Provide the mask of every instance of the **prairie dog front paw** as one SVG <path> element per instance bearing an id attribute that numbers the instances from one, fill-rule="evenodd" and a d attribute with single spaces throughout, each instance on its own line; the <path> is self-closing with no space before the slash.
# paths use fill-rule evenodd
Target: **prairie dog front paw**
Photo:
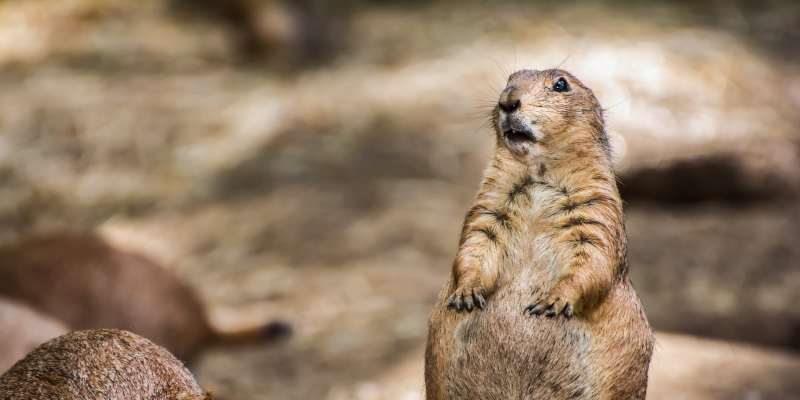
<path id="1" fill-rule="evenodd" d="M 455 308 L 458 312 L 465 308 L 469 313 L 476 307 L 482 309 L 485 305 L 485 290 L 479 279 L 474 279 L 461 282 L 453 295 L 449 299 L 447 303 L 447 308 Z"/>

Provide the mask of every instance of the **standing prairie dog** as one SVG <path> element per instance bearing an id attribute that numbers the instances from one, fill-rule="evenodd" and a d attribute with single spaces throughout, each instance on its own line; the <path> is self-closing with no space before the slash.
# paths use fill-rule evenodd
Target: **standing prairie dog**
<path id="1" fill-rule="evenodd" d="M 40 399 L 45 400 L 113 399 L 138 400 L 210 400 L 211 394 L 204 394 L 192 375 L 179 360 L 163 348 L 140 336 L 122 330 L 89 330 L 69 333 L 42 344 L 0 377 L 0 398 L 10 400 Z"/>
<path id="2" fill-rule="evenodd" d="M 600 105 L 590 89 L 566 71 L 554 69 L 542 71 L 522 70 L 511 75 L 492 115 L 497 141 L 494 155 L 484 173 L 477 198 L 466 217 L 452 273 L 440 293 L 430 317 L 425 370 L 427 400 L 464 399 L 644 399 L 654 339 L 639 300 L 627 275 L 626 241 L 622 204 L 618 191 Z"/>

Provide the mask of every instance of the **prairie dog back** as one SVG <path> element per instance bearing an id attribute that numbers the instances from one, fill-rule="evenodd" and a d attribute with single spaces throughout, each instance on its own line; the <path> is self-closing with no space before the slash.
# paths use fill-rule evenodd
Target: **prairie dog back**
<path id="1" fill-rule="evenodd" d="M 67 324 L 73 330 L 112 328 L 128 329 L 166 347 L 183 360 L 188 360 L 213 337 L 213 332 L 207 321 L 204 308 L 194 292 L 174 275 L 144 256 L 115 248 L 93 234 L 69 232 L 47 234 L 22 240 L 0 249 L 0 295 L 21 300 Z"/>
<path id="2" fill-rule="evenodd" d="M 178 359 L 161 347 L 140 336 L 122 330 L 89 330 L 69 333 L 47 342 L 37 348 L 0 377 L 0 398 L 11 400 L 36 399 L 70 400 L 75 399 L 185 400 L 211 399 L 210 395 L 204 394 L 191 374 Z"/>
<path id="3" fill-rule="evenodd" d="M 180 359 L 191 362 L 200 350 L 210 346 L 239 345 L 285 338 L 291 335 L 291 327 L 277 320 L 264 325 L 229 331 L 216 330 L 209 321 L 203 305 L 196 293 L 176 276 L 144 255 L 117 248 L 92 233 L 70 232 L 55 232 L 21 240 L 0 249 L 0 295 L 27 303 L 34 308 L 63 322 L 73 330 L 104 329 L 126 329 L 141 335 L 168 349 Z"/>

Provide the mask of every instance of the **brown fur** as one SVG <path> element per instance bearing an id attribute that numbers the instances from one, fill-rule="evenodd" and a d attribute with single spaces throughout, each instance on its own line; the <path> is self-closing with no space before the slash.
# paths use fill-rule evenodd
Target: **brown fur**
<path id="1" fill-rule="evenodd" d="M 165 349 L 140 336 L 122 330 L 92 330 L 73 332 L 56 338 L 38 347 L 0 377 L 0 398 L 8 400 L 37 399 L 71 400 L 76 399 L 177 400 L 190 400 L 211 399 L 211 394 L 204 394 L 192 375 L 183 364 Z"/>
<path id="2" fill-rule="evenodd" d="M 498 139 L 493 158 L 486 169 L 476 201 L 467 214 L 451 276 L 445 284 L 431 313 L 426 358 L 426 390 L 428 400 L 461 399 L 644 399 L 650 358 L 654 340 L 637 296 L 627 276 L 626 243 L 623 211 L 617 187 L 600 107 L 593 93 L 565 70 L 520 71 L 512 75 L 492 116 Z M 557 91 L 554 86 L 563 78 L 566 90 Z"/>
<path id="3" fill-rule="evenodd" d="M 141 255 L 116 249 L 92 234 L 59 233 L 29 239 L 0 250 L 0 294 L 25 301 L 38 309 L 63 321 L 75 330 L 108 328 L 127 329 L 144 336 L 165 347 L 181 359 L 188 360 L 202 347 L 219 343 L 245 342 L 268 338 L 286 332 L 273 325 L 232 333 L 220 333 L 212 329 L 205 315 L 204 308 L 192 290 L 163 268 Z"/>
<path id="4" fill-rule="evenodd" d="M 0 373 L 7 371 L 12 365 L 38 346 L 46 341 L 69 332 L 68 327 L 60 321 L 43 314 L 20 302 L 0 297 Z"/>

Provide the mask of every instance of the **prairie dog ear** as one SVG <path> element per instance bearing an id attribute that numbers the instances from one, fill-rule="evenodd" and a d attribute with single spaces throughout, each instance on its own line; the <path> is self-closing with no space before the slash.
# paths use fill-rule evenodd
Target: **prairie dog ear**
<path id="1" fill-rule="evenodd" d="M 613 131 L 607 130 L 605 131 L 611 150 L 611 161 L 612 165 L 615 169 L 619 167 L 626 154 L 627 146 L 626 142 L 623 136 Z"/>

